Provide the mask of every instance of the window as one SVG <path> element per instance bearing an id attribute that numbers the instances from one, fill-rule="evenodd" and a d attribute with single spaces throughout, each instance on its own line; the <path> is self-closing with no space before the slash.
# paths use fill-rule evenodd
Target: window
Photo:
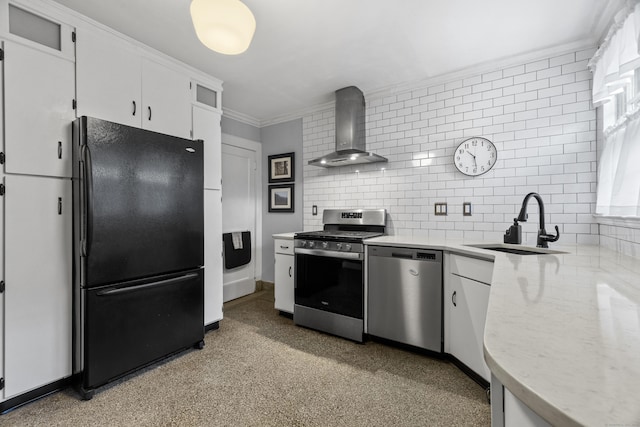
<path id="1" fill-rule="evenodd" d="M 603 108 L 604 145 L 598 166 L 598 180 L 596 213 L 602 215 L 640 217 L 640 168 L 636 165 L 640 164 L 640 74 L 640 56 L 638 52 L 638 34 L 640 34 L 640 2 L 616 15 L 616 22 L 609 31 L 605 40 L 592 59 L 589 64 L 593 73 L 593 105 Z"/>
<path id="2" fill-rule="evenodd" d="M 9 4 L 9 32 L 13 34 L 51 48 L 60 51 L 61 49 L 61 25 Z"/>
<path id="3" fill-rule="evenodd" d="M 217 107 L 217 92 L 213 90 L 203 86 L 199 84 L 196 84 L 196 101 L 215 108 Z"/>

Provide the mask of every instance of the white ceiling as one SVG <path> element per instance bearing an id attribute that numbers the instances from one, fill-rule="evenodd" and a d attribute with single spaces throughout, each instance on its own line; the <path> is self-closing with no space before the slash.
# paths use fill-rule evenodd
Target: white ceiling
<path id="1" fill-rule="evenodd" d="M 208 50 L 198 41 L 191 23 L 188 0 L 54 0 L 64 5 L 224 81 L 223 108 L 248 116 L 250 122 L 265 124 L 334 99 L 334 91 L 345 86 L 357 85 L 365 94 L 481 65 L 486 68 L 487 64 L 514 56 L 567 44 L 595 44 L 608 24 L 620 0 L 310 0 L 243 0 L 256 17 L 257 27 L 252 44 L 245 53 L 237 56 L 227 56 Z"/>

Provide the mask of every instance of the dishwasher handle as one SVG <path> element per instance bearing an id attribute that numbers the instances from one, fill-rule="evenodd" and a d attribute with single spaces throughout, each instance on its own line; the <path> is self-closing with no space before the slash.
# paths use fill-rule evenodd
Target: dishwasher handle
<path id="1" fill-rule="evenodd" d="M 394 258 L 400 258 L 409 259 L 413 259 L 414 252 L 392 252 L 391 256 Z"/>

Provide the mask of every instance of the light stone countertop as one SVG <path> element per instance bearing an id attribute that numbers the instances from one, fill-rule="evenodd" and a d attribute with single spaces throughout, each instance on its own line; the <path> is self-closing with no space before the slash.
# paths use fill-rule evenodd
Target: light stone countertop
<path id="1" fill-rule="evenodd" d="M 551 249 L 569 252 L 565 254 L 521 256 L 463 246 L 478 242 L 399 236 L 384 236 L 366 240 L 366 245 L 402 246 L 437 249 L 494 259 L 494 269 L 484 335 L 484 352 L 486 361 L 493 374 L 519 399 L 554 426 L 640 426 L 640 261 L 598 246 L 550 244 Z"/>
<path id="2" fill-rule="evenodd" d="M 283 233 L 273 234 L 271 238 L 278 239 L 293 240 L 296 233 L 297 232 L 288 232 L 287 233 Z"/>

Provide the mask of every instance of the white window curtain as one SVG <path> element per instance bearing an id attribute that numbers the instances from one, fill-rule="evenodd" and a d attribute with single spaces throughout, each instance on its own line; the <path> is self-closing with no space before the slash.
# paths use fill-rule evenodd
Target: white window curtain
<path id="1" fill-rule="evenodd" d="M 608 216 L 640 216 L 640 113 L 637 100 L 622 114 L 618 114 L 619 119 L 604 130 L 604 146 L 599 163 L 596 214 Z M 627 7 L 616 15 L 615 23 L 609 31 L 604 41 L 588 65 L 593 73 L 593 106 L 602 105 L 609 102 L 614 103 L 616 95 L 624 91 L 632 82 L 635 73 L 640 66 L 640 0 L 627 2 Z M 636 87 L 636 95 L 640 93 Z"/>

